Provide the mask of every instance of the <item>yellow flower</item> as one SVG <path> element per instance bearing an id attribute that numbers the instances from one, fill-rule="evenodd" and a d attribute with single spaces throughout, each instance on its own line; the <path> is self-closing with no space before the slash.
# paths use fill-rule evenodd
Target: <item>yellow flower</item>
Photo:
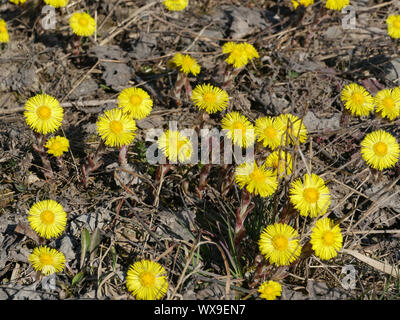
<path id="1" fill-rule="evenodd" d="M 242 43 L 228 42 L 223 45 L 222 50 L 223 54 L 229 54 L 228 58 L 225 61 L 229 64 L 233 65 L 236 68 L 241 68 L 245 66 L 248 62 L 250 60 L 254 58 L 258 58 L 259 56 L 257 51 L 252 45 L 247 43 Z"/>
<path id="2" fill-rule="evenodd" d="M 291 188 L 289 189 L 290 197 L 290 201 L 294 206 L 300 213 L 300 215 L 305 216 L 316 217 L 323 214 L 327 212 L 331 202 L 331 197 L 329 189 L 326 186 L 324 180 L 315 174 L 310 175 L 305 173 L 304 178 L 304 183 L 302 183 L 301 179 L 297 179 L 291 183 Z"/>
<path id="3" fill-rule="evenodd" d="M 255 140 L 255 134 L 254 127 L 245 116 L 242 115 L 238 112 L 231 112 L 224 117 L 221 121 L 221 125 L 224 132 L 227 137 L 232 140 L 234 144 L 239 145 L 237 146 L 246 148 L 254 144 Z"/>
<path id="4" fill-rule="evenodd" d="M 168 288 L 168 282 L 167 278 L 166 271 L 161 265 L 156 262 L 151 261 L 147 260 L 142 260 L 132 264 L 127 272 L 126 280 L 126 284 L 128 289 L 137 299 L 144 300 L 158 300 L 162 298 L 166 293 Z"/>
<path id="5" fill-rule="evenodd" d="M 242 190 L 245 186 L 249 193 L 254 193 L 254 195 L 259 195 L 262 197 L 267 197 L 273 194 L 276 190 L 278 186 L 277 176 L 273 171 L 265 168 L 265 164 L 259 167 L 257 166 L 256 162 L 252 163 L 245 162 L 238 166 L 235 171 L 235 180 Z"/>
<path id="6" fill-rule="evenodd" d="M 349 5 L 350 1 L 351 0 L 327 0 L 326 4 L 326 8 L 334 10 L 336 10 L 340 11 L 344 8 Z"/>
<path id="7" fill-rule="evenodd" d="M 308 133 L 306 128 L 302 120 L 295 115 L 291 114 L 282 114 L 277 117 L 275 121 L 278 122 L 277 126 L 281 126 L 283 131 L 282 138 L 282 145 L 290 144 L 295 145 L 298 143 L 304 143 L 307 139 Z"/>
<path id="8" fill-rule="evenodd" d="M 349 110 L 353 115 L 358 116 L 367 116 L 373 111 L 375 106 L 374 103 L 374 99 L 367 90 L 363 87 L 355 83 L 347 84 L 343 89 L 341 93 L 341 100 L 345 103 L 345 108 Z"/>
<path id="9" fill-rule="evenodd" d="M 52 6 L 56 8 L 63 7 L 67 6 L 68 2 L 68 0 L 44 0 L 45 3 Z"/>
<path id="10" fill-rule="evenodd" d="M 314 2 L 314 0 L 291 0 L 295 10 L 300 5 L 301 5 L 305 7 L 312 5 Z"/>
<path id="11" fill-rule="evenodd" d="M 151 113 L 153 105 L 153 101 L 147 92 L 140 88 L 127 88 L 122 90 L 118 97 L 118 107 L 123 109 L 122 110 L 126 113 L 130 115 L 135 119 L 142 119 L 146 117 Z"/>
<path id="12" fill-rule="evenodd" d="M 42 237 L 48 239 L 56 237 L 60 235 L 64 230 L 66 225 L 67 219 L 67 214 L 59 203 L 53 200 L 44 200 L 36 203 L 31 207 L 28 216 L 28 220 L 32 229 L 36 232 Z"/>
<path id="13" fill-rule="evenodd" d="M 376 107 L 376 112 L 381 112 L 382 117 L 387 118 L 390 120 L 394 120 L 396 118 L 400 115 L 400 88 L 396 87 L 398 88 L 392 89 L 384 89 L 378 92 L 374 99 Z"/>
<path id="14" fill-rule="evenodd" d="M 57 99 L 49 95 L 45 94 L 39 94 L 29 99 L 25 104 L 24 110 L 24 116 L 28 125 L 35 131 L 44 134 L 51 133 L 57 130 L 61 126 L 63 118 L 63 109 L 60 105 Z"/>
<path id="15" fill-rule="evenodd" d="M 312 248 L 317 256 L 323 260 L 328 260 L 337 256 L 337 252 L 341 249 L 343 240 L 340 227 L 338 225 L 334 225 L 333 221 L 328 218 L 324 218 L 317 221 L 315 225 L 312 229 L 311 240 Z"/>
<path id="16" fill-rule="evenodd" d="M 178 131 L 172 130 L 168 130 L 163 133 L 156 143 L 158 143 L 158 147 L 169 160 L 173 162 L 179 161 L 180 162 L 184 162 L 190 160 L 193 152 L 193 147 L 188 137 L 187 137 Z"/>
<path id="17" fill-rule="evenodd" d="M 27 1 L 25 0 L 10 0 L 10 2 L 18 5 L 21 4 L 23 4 Z"/>
<path id="18" fill-rule="evenodd" d="M 195 89 L 193 90 L 192 94 L 191 99 L 196 106 L 201 110 L 205 110 L 207 113 L 211 114 L 220 111 L 225 110 L 228 105 L 229 98 L 228 94 L 225 90 L 215 87 L 210 84 L 204 84 L 202 85 L 197 85 Z"/>
<path id="19" fill-rule="evenodd" d="M 287 176 L 291 174 L 293 166 L 292 159 L 290 153 L 280 150 L 276 150 L 269 155 L 265 161 L 265 167 L 269 167 L 274 169 L 274 173 L 278 175 L 279 176 L 285 175 Z"/>
<path id="20" fill-rule="evenodd" d="M 400 15 L 388 15 L 390 16 L 386 19 L 387 29 L 389 36 L 395 39 L 396 39 L 400 38 Z"/>
<path id="21" fill-rule="evenodd" d="M 73 33 L 74 33 L 79 36 L 85 36 L 87 37 L 93 35 L 96 30 L 96 23 L 94 19 L 88 14 L 83 12 L 82 13 L 78 12 L 74 12 L 76 13 L 73 13 L 69 21 L 71 29 L 72 29 Z"/>
<path id="22" fill-rule="evenodd" d="M 262 117 L 255 120 L 255 132 L 258 138 L 257 139 L 258 141 L 262 141 L 264 147 L 269 147 L 272 151 L 276 148 L 281 144 L 281 140 L 284 129 L 284 124 L 280 121 L 276 121 L 276 118 L 270 117 Z"/>
<path id="23" fill-rule="evenodd" d="M 60 157 L 63 153 L 68 151 L 69 145 L 69 141 L 66 137 L 56 136 L 51 138 L 46 142 L 45 147 L 48 148 L 48 154 L 52 154 L 56 157 Z"/>
<path id="24" fill-rule="evenodd" d="M 55 249 L 45 246 L 41 246 L 33 249 L 33 250 L 28 259 L 31 264 L 32 264 L 35 271 L 41 271 L 43 274 L 48 275 L 62 271 L 64 267 L 65 263 L 65 258 L 64 254 L 60 252 Z"/>
<path id="25" fill-rule="evenodd" d="M 176 53 L 173 58 L 169 61 L 169 64 L 175 65 L 176 67 L 180 67 L 180 71 L 185 73 L 186 74 L 192 73 L 195 76 L 200 73 L 201 68 L 197 61 L 189 55 L 184 55 L 180 53 Z"/>
<path id="26" fill-rule="evenodd" d="M 8 43 L 9 41 L 9 34 L 7 28 L 6 22 L 2 19 L 0 19 L 0 43 Z"/>
<path id="27" fill-rule="evenodd" d="M 260 297 L 267 300 L 275 300 L 277 296 L 280 296 L 282 291 L 282 287 L 281 286 L 278 282 L 270 280 L 271 281 L 266 281 L 259 286 L 258 292 L 260 293 Z"/>
<path id="28" fill-rule="evenodd" d="M 120 109 L 115 108 L 110 110 L 105 111 L 103 115 L 99 117 L 99 118 L 96 124 L 98 133 L 105 142 L 105 146 L 116 147 L 120 147 L 125 145 L 129 145 L 134 139 L 136 135 L 135 131 L 137 129 L 135 121 L 127 114 L 126 114 Z"/>
<path id="29" fill-rule="evenodd" d="M 294 261 L 299 257 L 302 248 L 297 238 L 299 236 L 297 231 L 289 225 L 280 223 L 275 223 L 265 228 L 261 234 L 259 242 L 258 242 L 261 254 L 263 254 L 269 262 L 278 266 L 283 266 L 288 265 Z"/>
<path id="30" fill-rule="evenodd" d="M 189 0 L 164 0 L 163 3 L 166 8 L 171 11 L 181 11 L 186 8 L 187 5 Z"/>
<path id="31" fill-rule="evenodd" d="M 362 157 L 366 162 L 370 166 L 378 170 L 381 170 L 392 167 L 396 164 L 399 159 L 400 149 L 399 144 L 394 136 L 389 133 L 382 130 L 378 130 L 367 134 L 363 141 L 361 143 L 361 151 Z"/>

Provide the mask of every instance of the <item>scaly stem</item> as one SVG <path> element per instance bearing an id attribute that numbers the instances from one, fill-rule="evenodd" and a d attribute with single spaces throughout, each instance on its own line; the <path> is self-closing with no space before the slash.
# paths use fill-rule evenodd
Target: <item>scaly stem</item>
<path id="1" fill-rule="evenodd" d="M 155 196 L 155 198 L 153 204 L 153 206 L 158 207 L 159 201 L 159 197 L 161 189 L 164 179 L 165 175 L 169 170 L 171 167 L 171 165 L 169 164 L 160 164 L 157 169 L 155 183 L 159 185 L 158 186 Z"/>
<path id="2" fill-rule="evenodd" d="M 119 161 L 121 166 L 123 166 L 127 165 L 128 161 L 127 160 L 127 155 L 128 147 L 129 146 L 125 145 L 120 148 L 119 157 Z"/>
<path id="3" fill-rule="evenodd" d="M 89 176 L 90 173 L 98 169 L 102 164 L 101 158 L 104 153 L 106 149 L 106 147 L 102 139 L 96 151 L 93 156 L 89 154 L 87 161 L 82 166 L 82 182 L 85 187 L 87 187 Z"/>
<path id="4" fill-rule="evenodd" d="M 232 66 L 228 64 L 225 70 L 223 83 L 222 88 L 222 89 L 228 91 L 232 88 L 234 79 L 235 79 L 237 75 L 241 72 L 243 68 L 232 68 Z"/>
<path id="5" fill-rule="evenodd" d="M 33 144 L 33 149 L 37 152 L 41 159 L 43 165 L 44 173 L 45 178 L 49 179 L 54 177 L 54 176 L 50 161 L 48 158 L 48 155 L 46 151 L 44 146 L 47 139 L 45 135 L 39 133 L 35 133 L 36 138 L 37 136 L 38 144 Z"/>
<path id="6" fill-rule="evenodd" d="M 244 223 L 247 216 L 253 209 L 255 205 L 251 202 L 252 196 L 246 189 L 242 189 L 241 202 L 240 206 L 237 210 L 236 218 L 235 231 L 234 243 L 239 260 L 241 255 L 240 244 L 244 237 L 246 233 Z"/>

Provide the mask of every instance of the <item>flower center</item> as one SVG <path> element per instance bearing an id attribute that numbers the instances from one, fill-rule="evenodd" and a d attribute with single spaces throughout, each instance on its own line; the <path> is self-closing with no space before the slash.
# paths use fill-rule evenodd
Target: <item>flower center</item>
<path id="1" fill-rule="evenodd" d="M 395 106 L 395 104 L 394 100 L 390 97 L 386 97 L 382 102 L 384 106 L 386 109 L 393 110 Z M 400 29 L 400 26 L 399 27 Z"/>
<path id="2" fill-rule="evenodd" d="M 400 29 L 400 20 L 398 19 L 394 21 L 393 25 L 396 29 Z"/>
<path id="3" fill-rule="evenodd" d="M 111 121 L 110 126 L 110 130 L 115 134 L 120 134 L 123 130 L 123 125 L 120 121 L 116 120 L 112 120 L 114 121 Z"/>
<path id="4" fill-rule="evenodd" d="M 53 223 L 55 219 L 54 213 L 53 212 L 49 210 L 44 210 L 40 215 L 40 219 L 44 224 L 48 225 Z"/>
<path id="5" fill-rule="evenodd" d="M 306 188 L 303 193 L 303 195 L 306 201 L 310 203 L 314 203 L 318 201 L 319 197 L 319 193 L 317 189 L 312 187 L 310 188 Z"/>
<path id="6" fill-rule="evenodd" d="M 57 151 L 62 149 L 62 144 L 59 142 L 55 142 L 51 145 L 51 149 L 53 150 L 57 150 Z"/>
<path id="7" fill-rule="evenodd" d="M 260 168 L 255 168 L 251 174 L 249 175 L 251 180 L 252 180 L 257 183 L 261 183 L 265 182 L 266 177 L 264 171 L 259 169 Z"/>
<path id="8" fill-rule="evenodd" d="M 384 156 L 386 155 L 388 150 L 387 145 L 386 143 L 382 142 L 378 142 L 374 144 L 373 149 L 376 155 L 380 156 Z"/>
<path id="9" fill-rule="evenodd" d="M 334 243 L 335 239 L 334 234 L 332 231 L 325 231 L 323 235 L 322 234 L 322 239 L 325 245 L 330 246 Z"/>
<path id="10" fill-rule="evenodd" d="M 242 134 L 244 134 L 246 130 L 246 129 L 242 122 L 237 121 L 233 123 L 233 129 L 236 130 L 241 130 L 242 132 Z"/>
<path id="11" fill-rule="evenodd" d="M 203 95 L 203 100 L 207 103 L 208 103 L 212 104 L 216 102 L 217 98 L 215 93 L 211 92 L 208 92 Z"/>
<path id="12" fill-rule="evenodd" d="M 144 272 L 140 275 L 139 280 L 142 286 L 147 288 L 152 287 L 154 286 L 155 282 L 156 279 L 154 274 L 151 272 Z"/>
<path id="13" fill-rule="evenodd" d="M 0 26 L 0 33 L 7 33 L 7 30 L 5 26 L 1 25 Z"/>
<path id="14" fill-rule="evenodd" d="M 288 245 L 288 240 L 285 236 L 281 235 L 277 235 L 279 236 L 274 237 L 273 241 L 273 245 L 276 250 L 282 251 L 287 249 Z"/>
<path id="15" fill-rule="evenodd" d="M 135 106 L 139 106 L 142 102 L 143 100 L 140 96 L 136 95 L 132 95 L 129 100 L 130 100 L 130 103 Z"/>
<path id="16" fill-rule="evenodd" d="M 52 265 L 54 261 L 54 257 L 52 255 L 45 253 L 44 253 L 40 255 L 40 258 L 39 258 L 42 265 Z"/>
<path id="17" fill-rule="evenodd" d="M 37 109 L 37 113 L 38 117 L 42 120 L 48 120 L 50 118 L 51 114 L 51 109 L 49 107 L 45 106 L 42 106 Z"/>
<path id="18" fill-rule="evenodd" d="M 365 100 L 364 96 L 360 93 L 359 92 L 355 92 L 354 94 L 353 92 L 352 99 L 354 104 L 361 105 L 363 104 Z"/>
<path id="19" fill-rule="evenodd" d="M 83 27 L 87 27 L 89 23 L 88 19 L 87 19 L 83 17 L 82 17 L 78 19 L 79 24 Z"/>
<path id="20" fill-rule="evenodd" d="M 264 133 L 268 138 L 272 138 L 271 139 L 276 137 L 277 131 L 272 127 L 268 127 L 264 129 Z"/>
<path id="21" fill-rule="evenodd" d="M 190 68 L 194 65 L 194 60 L 189 57 L 184 57 L 183 62 L 182 60 L 182 65 L 187 67 Z"/>
<path id="22" fill-rule="evenodd" d="M 179 151 L 182 147 L 183 146 L 186 144 L 186 141 L 182 140 L 178 140 L 177 143 L 177 145 L 178 153 Z"/>

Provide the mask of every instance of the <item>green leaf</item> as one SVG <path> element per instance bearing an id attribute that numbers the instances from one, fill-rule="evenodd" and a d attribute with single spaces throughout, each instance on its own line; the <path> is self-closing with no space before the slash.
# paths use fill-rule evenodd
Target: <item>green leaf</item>
<path id="1" fill-rule="evenodd" d="M 74 277 L 72 280 L 72 284 L 70 285 L 74 286 L 78 283 L 83 279 L 84 274 L 81 270 L 81 272 L 78 272 Z"/>
<path id="2" fill-rule="evenodd" d="M 90 258 L 90 260 L 94 259 L 96 251 L 97 248 L 101 241 L 101 233 L 99 229 L 97 227 L 92 234 L 90 244 L 89 251 L 91 255 Z"/>
<path id="3" fill-rule="evenodd" d="M 86 255 L 91 244 L 90 234 L 88 230 L 85 228 L 84 228 L 81 233 L 81 251 L 80 264 L 80 268 L 82 268 Z"/>

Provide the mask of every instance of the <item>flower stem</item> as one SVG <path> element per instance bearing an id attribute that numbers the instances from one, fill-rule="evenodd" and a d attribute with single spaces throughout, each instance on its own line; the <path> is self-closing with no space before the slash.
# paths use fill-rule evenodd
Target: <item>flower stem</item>
<path id="1" fill-rule="evenodd" d="M 240 259 L 240 244 L 244 237 L 246 233 L 244 223 L 247 216 L 254 208 L 255 204 L 251 202 L 252 196 L 246 189 L 242 189 L 241 202 L 240 206 L 237 210 L 236 218 L 235 231 L 234 243 L 238 257 Z"/>
<path id="2" fill-rule="evenodd" d="M 98 169 L 102 164 L 101 158 L 104 153 L 106 149 L 106 147 L 102 139 L 96 151 L 93 156 L 89 155 L 87 160 L 82 166 L 82 182 L 85 187 L 87 187 L 89 176 L 90 173 Z"/>
<path id="3" fill-rule="evenodd" d="M 44 146 L 47 139 L 45 135 L 38 133 L 34 133 L 37 138 L 37 144 L 33 144 L 33 149 L 37 152 L 41 159 L 43 166 L 44 171 L 43 172 L 46 179 L 49 179 L 54 177 L 54 176 L 50 161 L 48 158 L 48 155 L 46 151 Z"/>

